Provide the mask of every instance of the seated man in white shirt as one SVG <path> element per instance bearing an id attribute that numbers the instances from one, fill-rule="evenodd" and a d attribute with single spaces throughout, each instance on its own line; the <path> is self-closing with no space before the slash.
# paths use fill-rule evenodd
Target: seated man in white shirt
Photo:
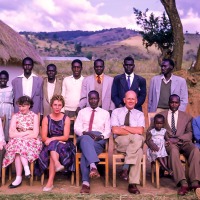
<path id="1" fill-rule="evenodd" d="M 125 93 L 124 102 L 125 106 L 117 109 L 113 110 L 111 117 L 111 121 L 112 133 L 114 134 L 116 146 L 117 151 L 120 152 L 125 153 L 125 160 L 122 172 L 121 173 L 121 178 L 129 181 L 128 191 L 133 194 L 139 194 L 140 192 L 137 187 L 140 182 L 141 161 L 143 154 L 143 149 L 142 149 L 144 141 L 144 135 L 143 137 L 145 123 L 144 116 L 143 112 L 139 111 L 134 108 L 137 103 L 137 94 L 133 91 L 129 91 Z"/>
<path id="2" fill-rule="evenodd" d="M 109 137 L 111 132 L 110 127 L 110 116 L 109 112 L 99 107 L 98 108 L 99 98 L 99 94 L 96 90 L 91 90 L 88 95 L 88 99 L 90 106 L 83 109 L 79 111 L 77 118 L 75 122 L 74 129 L 75 133 L 79 136 L 77 140 L 77 143 L 82 153 L 81 161 L 80 166 L 81 166 L 82 180 L 82 186 L 81 193 L 90 193 L 90 187 L 89 178 L 96 178 L 101 177 L 97 169 L 96 165 L 99 161 L 98 155 L 104 150 L 105 145 L 106 141 Z"/>

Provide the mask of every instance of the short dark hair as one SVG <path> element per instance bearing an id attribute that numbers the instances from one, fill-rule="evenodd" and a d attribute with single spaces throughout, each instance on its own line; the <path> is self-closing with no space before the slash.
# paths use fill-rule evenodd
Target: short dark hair
<path id="1" fill-rule="evenodd" d="M 72 61 L 71 66 L 75 65 L 73 64 L 75 63 L 79 63 L 81 66 L 82 68 L 82 61 L 78 59 L 76 59 Z"/>
<path id="2" fill-rule="evenodd" d="M 168 58 L 165 58 L 161 61 L 164 62 L 169 62 L 169 63 L 174 69 L 174 65 L 175 65 L 173 60 Z"/>
<path id="3" fill-rule="evenodd" d="M 34 62 L 32 58 L 28 57 L 27 57 L 23 59 L 22 64 L 23 66 L 26 60 L 27 60 L 31 61 L 32 65 L 33 66 L 34 66 Z"/>
<path id="4" fill-rule="evenodd" d="M 98 98 L 99 100 L 99 93 L 95 90 L 93 90 L 89 92 L 88 95 L 88 99 L 91 94 L 95 94 Z"/>
<path id="5" fill-rule="evenodd" d="M 52 66 L 53 67 L 54 67 L 57 72 L 57 68 L 56 65 L 51 63 L 52 64 L 47 65 L 47 69 L 48 71 L 48 67 Z"/>
<path id="6" fill-rule="evenodd" d="M 33 100 L 28 96 L 27 95 L 19 97 L 17 101 L 16 102 L 17 105 L 30 105 L 30 108 L 32 108 L 34 103 Z"/>
<path id="7" fill-rule="evenodd" d="M 176 94 L 171 94 L 169 97 L 169 101 L 170 103 L 170 99 L 173 97 L 177 97 L 179 100 L 180 103 L 180 96 Z"/>
<path id="8" fill-rule="evenodd" d="M 104 60 L 98 58 L 98 60 L 97 58 L 94 62 L 94 66 L 95 66 L 97 62 L 102 62 L 104 67 Z"/>
<path id="9" fill-rule="evenodd" d="M 128 56 L 124 58 L 124 64 L 125 62 L 126 61 L 133 61 L 134 64 L 134 59 L 130 56 Z"/>
<path id="10" fill-rule="evenodd" d="M 162 119 L 164 123 L 165 121 L 165 117 L 161 114 L 156 114 L 154 118 L 154 124 L 157 119 Z"/>
<path id="11" fill-rule="evenodd" d="M 50 106 L 52 106 L 55 100 L 56 101 L 57 100 L 62 102 L 62 106 L 64 107 L 65 105 L 65 101 L 63 96 L 61 95 L 56 94 L 54 95 L 53 96 L 50 101 Z"/>
<path id="12" fill-rule="evenodd" d="M 8 80 L 9 80 L 9 74 L 6 70 L 2 70 L 0 73 L 0 75 L 5 75 Z"/>

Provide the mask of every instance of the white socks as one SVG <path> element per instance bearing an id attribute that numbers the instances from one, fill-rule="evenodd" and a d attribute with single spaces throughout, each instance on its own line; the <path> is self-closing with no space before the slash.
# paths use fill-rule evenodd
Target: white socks
<path id="1" fill-rule="evenodd" d="M 89 187 L 90 186 L 89 182 L 85 181 L 84 181 L 81 183 Z"/>
<path id="2" fill-rule="evenodd" d="M 91 169 L 92 168 L 98 169 L 97 168 L 95 163 L 91 163 L 90 166 L 90 171 Z"/>
<path id="3" fill-rule="evenodd" d="M 25 176 L 29 175 L 30 174 L 30 170 L 28 165 L 26 165 L 25 167 L 24 165 Z"/>
<path id="4" fill-rule="evenodd" d="M 12 185 L 17 186 L 15 185 L 19 185 L 22 181 L 22 176 L 16 176 L 16 178 L 14 182 L 12 182 Z"/>

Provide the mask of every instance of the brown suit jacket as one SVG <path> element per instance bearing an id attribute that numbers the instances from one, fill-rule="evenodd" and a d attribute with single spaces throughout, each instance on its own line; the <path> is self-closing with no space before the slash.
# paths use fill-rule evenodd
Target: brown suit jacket
<path id="1" fill-rule="evenodd" d="M 173 134 L 169 124 L 168 123 L 167 119 L 168 111 L 164 111 L 158 114 L 162 114 L 165 118 L 165 123 L 164 127 L 167 131 L 167 137 L 173 137 L 183 140 L 183 142 L 191 142 L 192 140 L 192 128 L 191 124 L 192 120 L 192 116 L 184 112 L 180 111 L 177 112 L 179 112 L 178 114 L 177 131 L 175 137 Z M 153 129 L 153 123 L 151 123 L 151 124 L 147 131 L 146 136 L 146 143 L 148 146 L 153 142 L 152 137 L 150 130 Z"/>
<path id="2" fill-rule="evenodd" d="M 49 103 L 48 96 L 47 85 L 48 79 L 49 78 L 45 77 L 43 83 L 43 110 L 44 108 L 43 112 L 44 116 L 46 116 L 50 114 L 51 112 L 50 101 Z M 54 92 L 53 94 L 57 94 L 60 95 L 62 90 L 62 84 L 63 78 L 61 77 L 56 77 L 56 83 L 55 87 Z"/>

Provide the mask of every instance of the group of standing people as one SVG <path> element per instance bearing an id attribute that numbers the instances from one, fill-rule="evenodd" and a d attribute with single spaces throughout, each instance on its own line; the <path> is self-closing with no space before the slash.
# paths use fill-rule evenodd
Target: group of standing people
<path id="1" fill-rule="evenodd" d="M 76 117 L 74 131 L 77 136 L 77 146 L 82 151 L 81 162 L 82 184 L 81 193 L 90 193 L 90 178 L 98 178 L 100 175 L 97 168 L 98 156 L 103 150 L 107 139 L 113 134 L 117 151 L 125 153 L 125 158 L 120 177 L 129 182 L 128 191 L 134 194 L 141 193 L 137 187 L 140 182 L 140 168 L 143 152 L 145 120 L 142 107 L 147 95 L 146 86 L 146 79 L 134 73 L 135 63 L 131 56 L 125 58 L 123 63 L 124 73 L 113 78 L 104 74 L 105 65 L 102 59 L 94 60 L 94 74 L 84 78 L 81 74 L 83 66 L 81 61 L 76 59 L 71 64 L 72 75 L 63 79 L 57 75 L 57 67 L 53 64 L 49 64 L 46 71 L 47 77 L 43 79 L 35 75 L 32 71 L 34 64 L 33 60 L 28 57 L 24 59 L 22 65 L 24 73 L 12 81 L 12 87 L 6 86 L 10 75 L 5 71 L 0 72 L 0 109 L 6 114 L 7 122 L 4 130 L 6 143 L 1 143 L 5 146 L 6 152 L 3 162 L 3 168 L 15 160 L 17 175 L 15 181 L 8 187 L 13 188 L 20 186 L 22 179 L 22 166 L 23 166 L 26 178 L 30 178 L 30 172 L 27 163 L 37 159 L 35 167 L 35 173 L 40 176 L 47 167 L 50 158 L 49 173 L 49 179 L 42 191 L 52 191 L 55 172 L 63 170 L 74 171 L 74 165 L 75 147 L 69 139 L 70 125 L 70 118 Z M 199 150 L 192 142 L 192 117 L 185 112 L 188 101 L 188 91 L 185 79 L 172 74 L 174 63 L 169 59 L 163 59 L 161 66 L 161 74 L 152 78 L 148 95 L 148 112 L 160 113 L 155 118 L 147 132 L 148 157 L 150 161 L 158 160 L 166 171 L 174 177 L 175 183 L 179 186 L 178 195 L 185 195 L 191 189 L 199 189 L 199 178 L 200 160 Z M 190 168 L 189 175 L 191 186 L 188 185 L 179 157 L 180 151 L 184 154 L 189 163 Z M 26 153 L 18 150 L 18 145 L 29 147 L 32 155 L 26 149 Z M 40 136 L 38 126 L 42 119 L 42 127 Z M 9 124 L 13 111 L 14 102 L 14 114 L 11 121 L 9 130 Z"/>

